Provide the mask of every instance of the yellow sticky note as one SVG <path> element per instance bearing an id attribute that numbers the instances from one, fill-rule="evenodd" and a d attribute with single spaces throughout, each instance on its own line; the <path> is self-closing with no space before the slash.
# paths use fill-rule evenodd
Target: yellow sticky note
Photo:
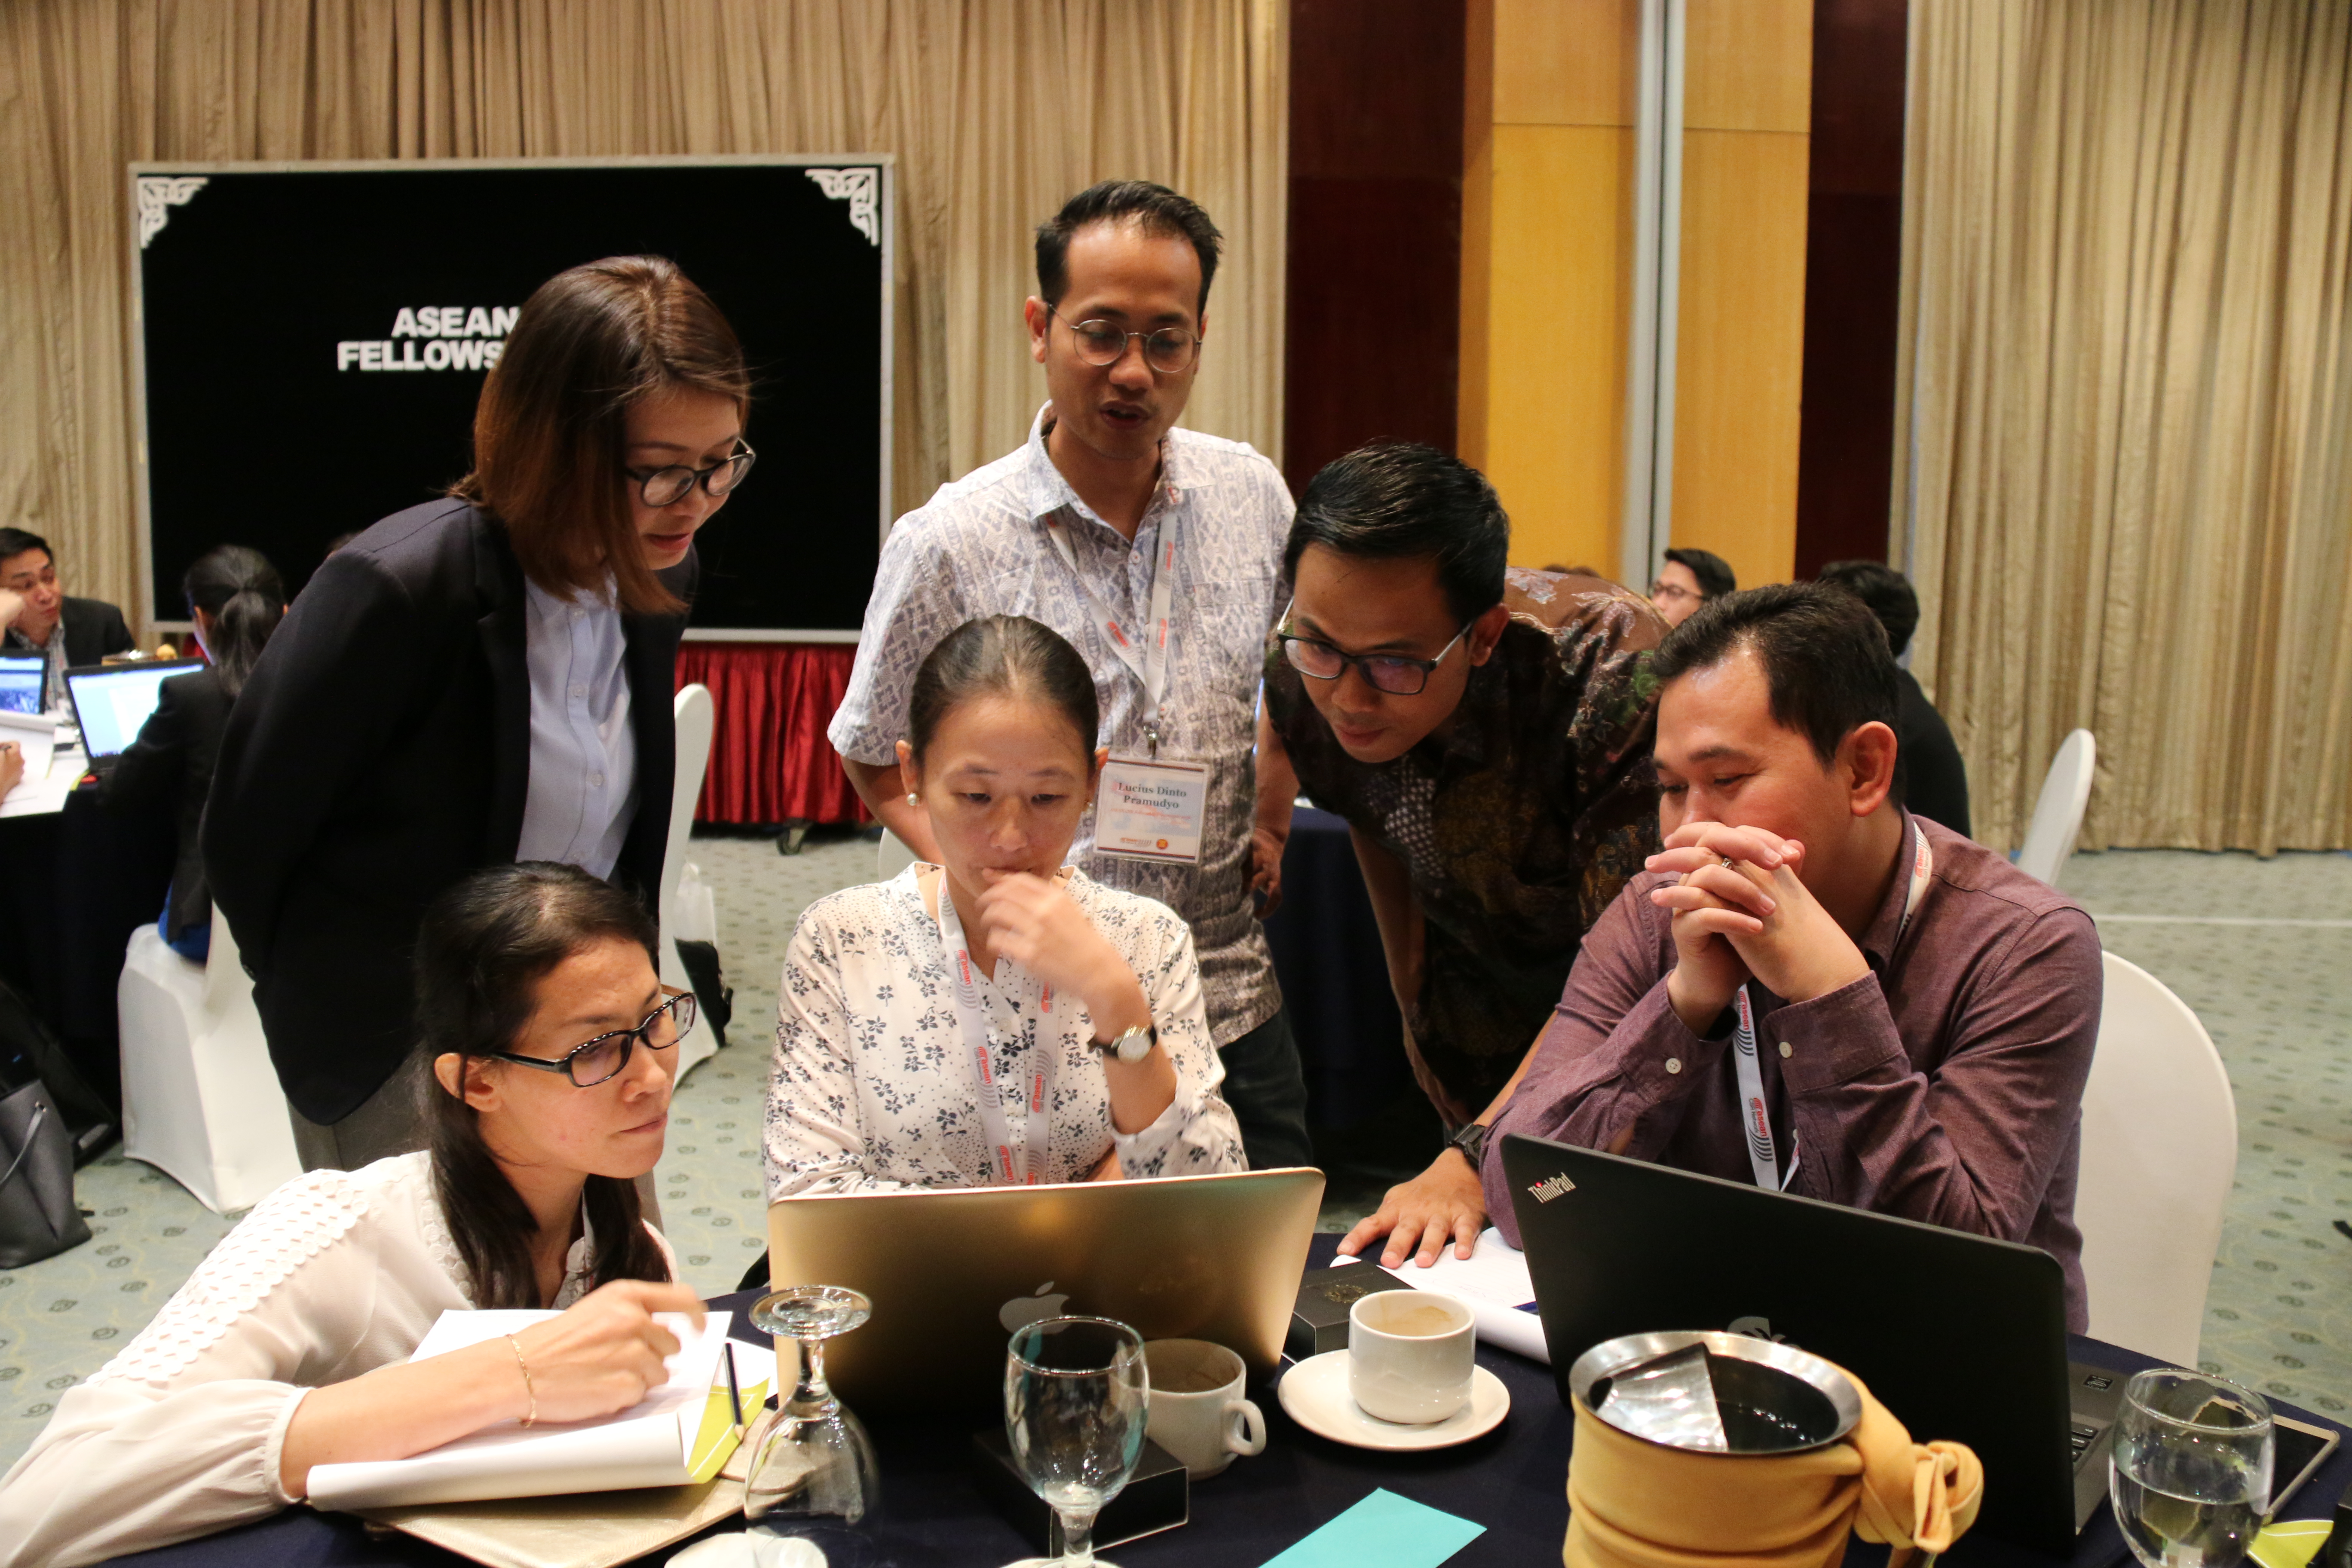
<path id="1" fill-rule="evenodd" d="M 2260 1531 L 2251 1548 L 2251 1555 L 2265 1568 L 2306 1568 L 2332 1531 L 2331 1520 L 2295 1520 L 2274 1522 Z"/>

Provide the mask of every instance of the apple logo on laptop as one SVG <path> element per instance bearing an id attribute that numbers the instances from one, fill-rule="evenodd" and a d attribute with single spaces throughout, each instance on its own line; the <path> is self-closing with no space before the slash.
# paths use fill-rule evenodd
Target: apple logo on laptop
<path id="1" fill-rule="evenodd" d="M 1045 1319 L 1064 1315 L 1064 1308 L 1068 1299 L 1067 1293 L 1054 1292 L 1054 1281 L 1048 1280 L 1039 1287 L 1035 1294 L 1029 1297 L 1017 1297 L 1004 1303 L 999 1311 L 1000 1323 L 1008 1333 L 1016 1331 L 1027 1324 Z"/>

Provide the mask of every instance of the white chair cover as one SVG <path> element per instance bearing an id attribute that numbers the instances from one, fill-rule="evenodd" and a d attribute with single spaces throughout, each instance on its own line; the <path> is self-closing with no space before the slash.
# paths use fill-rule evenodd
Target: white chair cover
<path id="1" fill-rule="evenodd" d="M 285 1101 L 234 937 L 215 908 L 207 964 L 199 967 L 170 950 L 152 922 L 142 924 L 129 942 L 117 991 L 123 1099 L 124 1153 L 169 1173 L 207 1207 L 221 1215 L 244 1210 L 301 1171 Z"/>
<path id="2" fill-rule="evenodd" d="M 708 688 L 697 682 L 678 690 L 675 699 L 676 758 L 672 807 L 658 911 L 662 930 L 660 977 L 666 985 L 690 990 L 690 981 L 676 944 L 682 931 L 691 939 L 705 927 L 715 931 L 715 917 L 710 911 L 709 889 L 701 884 L 698 872 L 695 884 L 700 894 L 690 908 L 679 895 L 688 868 L 686 856 L 695 808 L 701 793 L 715 728 L 715 704 Z M 716 1054 L 717 1037 L 707 1018 L 698 1016 L 693 1029 L 679 1045 L 676 1073 L 680 1079 L 696 1065 Z"/>
<path id="3" fill-rule="evenodd" d="M 2092 731 L 2077 728 L 2064 739 L 2047 773 L 2016 863 L 2022 870 L 2053 887 L 2074 847 L 2095 770 L 2096 750 Z"/>
<path id="4" fill-rule="evenodd" d="M 2096 1051 L 2083 1100 L 2080 1177 L 2074 1212 L 2081 1233 L 2092 1335 L 2185 1366 L 2195 1367 L 2208 1288 L 2236 1164 L 2237 1135 L 2233 1096 L 2221 1059 L 2195 1014 L 2155 976 L 2111 952 L 2105 955 L 2104 999 Z"/>
<path id="5" fill-rule="evenodd" d="M 913 850 L 886 826 L 878 846 L 876 880 L 889 881 L 918 858 Z"/>

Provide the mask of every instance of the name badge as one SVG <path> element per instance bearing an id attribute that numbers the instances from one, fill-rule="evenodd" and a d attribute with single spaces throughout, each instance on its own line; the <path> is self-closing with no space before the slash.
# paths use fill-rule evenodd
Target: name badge
<path id="1" fill-rule="evenodd" d="M 1102 769 L 1096 816 L 1096 850 L 1108 856 L 1180 864 L 1198 864 L 1208 789 L 1208 770 L 1204 764 L 1113 755 Z"/>

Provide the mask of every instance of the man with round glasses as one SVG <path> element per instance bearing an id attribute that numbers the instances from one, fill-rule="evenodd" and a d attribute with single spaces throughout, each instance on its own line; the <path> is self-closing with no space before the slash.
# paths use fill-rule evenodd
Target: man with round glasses
<path id="1" fill-rule="evenodd" d="M 1265 705 L 1307 796 L 1348 820 L 1380 929 L 1416 1077 L 1454 1136 L 1426 1173 L 1397 1187 L 1341 1244 L 1350 1254 L 1387 1235 L 1386 1263 L 1433 1262 L 1451 1239 L 1466 1258 L 1485 1215 L 1477 1172 L 1486 1124 L 1501 1110 L 1559 994 L 1585 932 L 1657 845 L 1656 790 L 1650 763 L 1654 697 L 1645 665 L 1665 629 L 1645 600 L 1594 577 L 1508 568 L 1509 523 L 1490 485 L 1471 467 L 1423 445 L 1368 446 L 1325 467 L 1302 496 L 1284 558 L 1296 595 L 1267 646 Z"/>
<path id="2" fill-rule="evenodd" d="M 1258 650 L 1280 607 L 1281 552 L 1293 506 L 1275 467 L 1249 446 L 1175 427 L 1198 372 L 1222 236 L 1199 205 L 1159 184 L 1118 180 L 1079 193 L 1035 233 L 1038 291 L 1024 307 L 1033 358 L 1045 368 L 1049 396 L 1022 448 L 946 486 L 896 524 L 886 542 L 850 684 L 828 733 L 863 801 L 922 860 L 939 860 L 924 803 L 911 794 L 896 761 L 915 673 L 931 649 L 965 621 L 995 614 L 1027 616 L 1062 635 L 1087 658 L 1097 686 L 1108 760 L 1100 799 L 1070 855 L 1095 881 L 1165 902 L 1191 925 L 1210 1025 L 1225 1072 L 1223 1086 L 1254 1167 L 1309 1163 L 1304 1079 L 1252 896 L 1275 897 L 1295 789 L 1277 746 L 1257 744 Z"/>

